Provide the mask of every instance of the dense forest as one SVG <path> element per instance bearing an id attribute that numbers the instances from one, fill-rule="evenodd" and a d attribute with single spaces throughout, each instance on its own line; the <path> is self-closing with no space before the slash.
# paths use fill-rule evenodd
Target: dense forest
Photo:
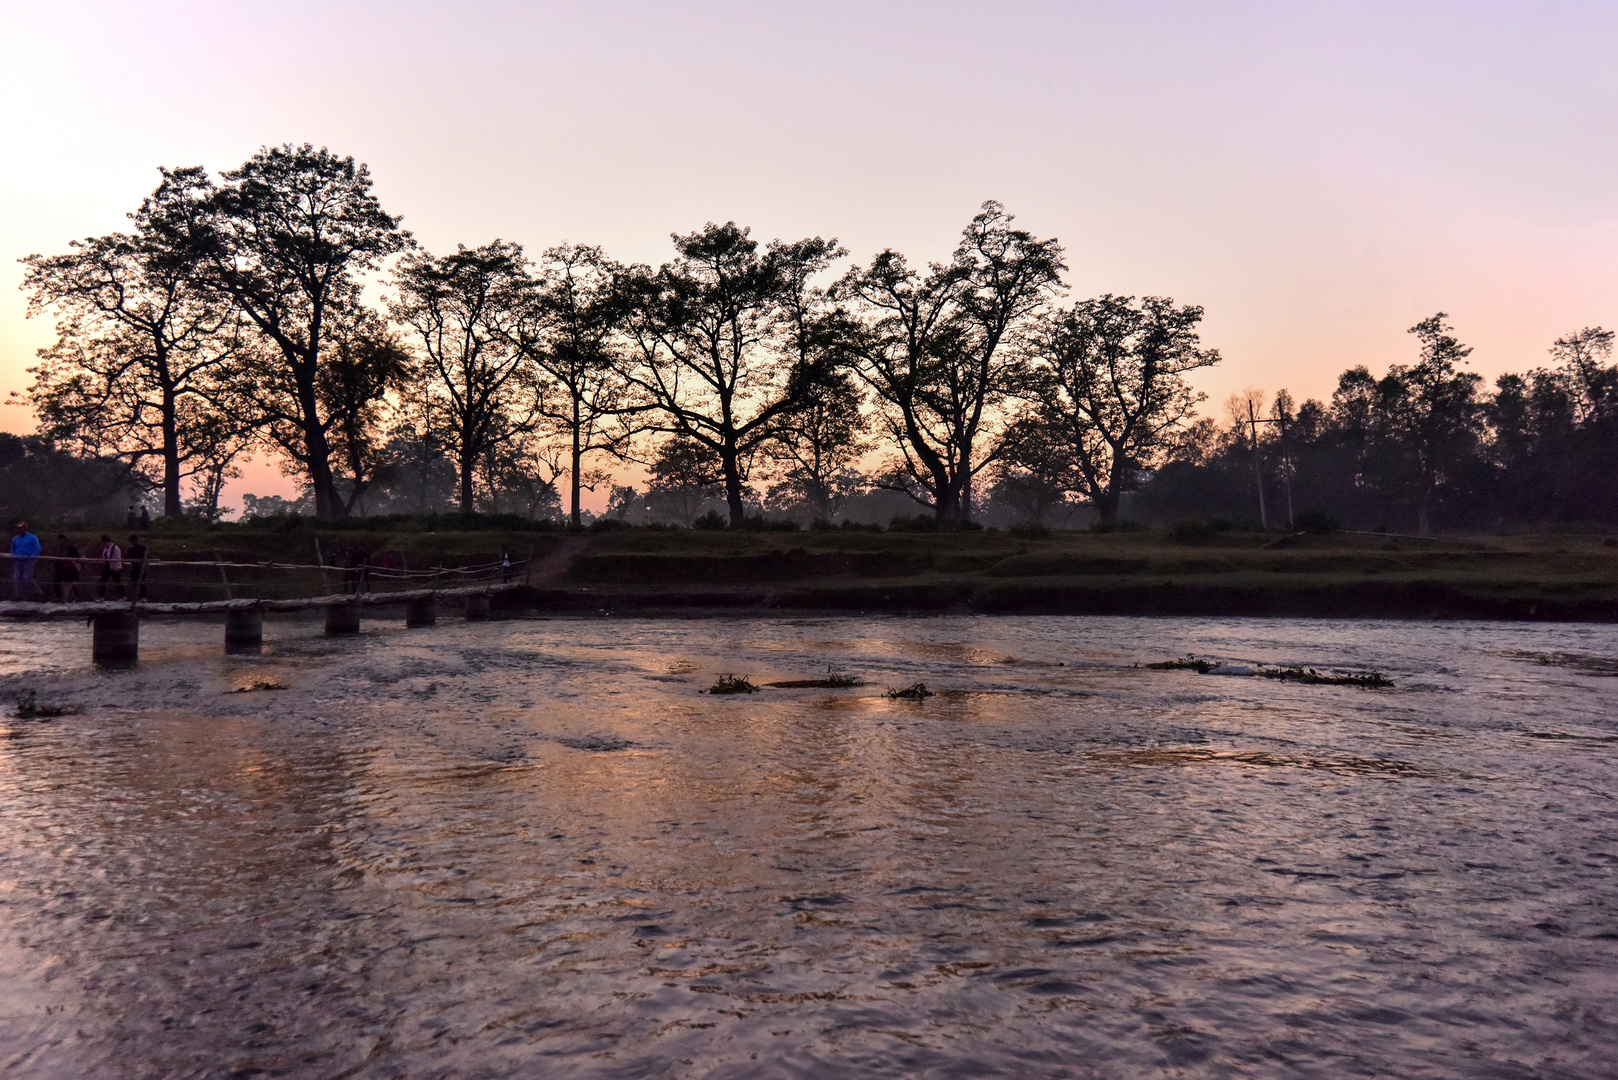
<path id="1" fill-rule="evenodd" d="M 919 267 L 891 249 L 858 266 L 833 239 L 760 242 L 732 221 L 673 236 L 673 258 L 659 266 L 620 263 L 598 247 L 565 243 L 534 256 L 502 239 L 433 256 L 378 204 L 366 166 L 307 144 L 267 148 L 215 179 L 200 168 L 168 168 L 125 232 L 73 242 L 66 253 L 23 259 L 30 314 L 55 319 L 57 341 L 42 352 L 25 397 L 39 421 L 34 435 L 0 437 L 7 512 L 59 520 L 105 517 L 138 500 L 167 515 L 220 519 L 220 492 L 247 454 L 271 454 L 305 491 L 299 500 L 246 496 L 245 515 L 351 516 L 442 511 L 497 513 L 584 527 L 583 490 L 608 495 L 607 519 L 715 527 L 892 521 L 930 528 L 1019 523 L 1116 528 L 1137 520 L 1414 531 L 1618 524 L 1618 378 L 1611 330 L 1582 328 L 1550 344 L 1546 365 L 1484 385 L 1443 312 L 1412 326 L 1410 359 L 1379 376 L 1360 365 L 1343 373 L 1329 402 L 1250 392 L 1210 418 L 1188 377 L 1221 361 L 1199 338 L 1202 308 L 1161 296 L 1066 299 L 1062 245 L 1020 229 L 999 203 L 985 202 L 948 261 Z M 615 482 L 632 463 L 648 478 L 638 487 Z"/>

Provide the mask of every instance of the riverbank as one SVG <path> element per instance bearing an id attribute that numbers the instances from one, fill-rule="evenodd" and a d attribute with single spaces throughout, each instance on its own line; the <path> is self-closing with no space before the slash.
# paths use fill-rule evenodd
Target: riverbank
<path id="1" fill-rule="evenodd" d="M 1354 532 L 1295 536 L 1231 531 L 1194 536 L 1189 543 L 1164 530 L 1019 536 L 988 531 L 936 533 L 843 531 L 769 533 L 639 530 L 595 533 L 290 531 L 228 529 L 156 535 L 152 545 L 156 559 L 243 564 L 259 560 L 340 566 L 349 550 L 392 554 L 412 571 L 488 563 L 509 549 L 524 587 L 495 606 L 509 614 L 553 612 L 677 613 L 712 611 L 939 612 L 1450 618 L 1618 622 L 1618 538 L 1601 535 L 1448 536 L 1428 539 Z M 231 595 L 302 595 L 336 576 L 336 571 L 154 566 L 154 598 L 191 601 Z"/>

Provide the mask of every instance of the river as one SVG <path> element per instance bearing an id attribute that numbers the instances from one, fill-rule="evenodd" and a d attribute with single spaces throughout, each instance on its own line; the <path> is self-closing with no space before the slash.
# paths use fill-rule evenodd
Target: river
<path id="1" fill-rule="evenodd" d="M 149 621 L 137 670 L 96 672 L 82 625 L 0 623 L 0 696 L 72 710 L 55 720 L 0 720 L 0 1077 L 316 1077 L 1612 1077 L 1618 1047 L 1618 626 L 1095 617 L 450 620 L 422 631 L 375 623 L 356 639 L 324 639 L 317 621 L 268 620 L 262 657 L 224 657 L 215 623 Z M 1237 663 L 1384 672 L 1390 690 L 1145 668 L 1189 652 Z M 814 677 L 830 669 L 863 678 L 864 687 L 702 694 L 720 673 L 767 681 Z M 882 694 L 919 681 L 937 693 L 917 702 Z"/>

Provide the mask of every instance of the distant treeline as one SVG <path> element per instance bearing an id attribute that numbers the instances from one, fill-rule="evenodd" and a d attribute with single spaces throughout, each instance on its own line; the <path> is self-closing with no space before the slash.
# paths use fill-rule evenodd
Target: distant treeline
<path id="1" fill-rule="evenodd" d="M 302 483 L 301 500 L 247 497 L 249 516 L 297 511 L 322 519 L 449 510 L 585 522 L 580 490 L 607 489 L 614 519 L 741 526 L 764 515 L 801 521 L 870 520 L 921 510 L 942 527 L 983 519 L 1111 523 L 1119 517 L 1253 516 L 1262 490 L 1272 525 L 1304 509 L 1359 524 L 1487 526 L 1551 520 L 1613 521 L 1618 513 L 1610 472 L 1616 386 L 1609 331 L 1588 328 L 1555 343 L 1555 367 L 1504 378 L 1486 395 L 1441 313 L 1415 327 L 1417 359 L 1377 379 L 1360 367 L 1345 373 L 1330 405 L 1278 395 L 1271 409 L 1235 410 L 1227 426 L 1202 418 L 1186 374 L 1220 361 L 1198 338 L 1202 309 L 1161 297 L 1104 296 L 1064 303 L 1062 246 L 1018 228 L 999 203 L 985 202 L 948 261 L 918 267 L 890 249 L 855 267 L 834 239 L 758 242 L 734 222 L 673 236 L 674 259 L 658 267 L 621 264 L 597 247 L 565 243 L 533 258 L 503 240 L 434 257 L 379 206 L 365 166 L 309 145 L 266 148 L 216 180 L 200 168 L 168 169 L 122 233 L 76 241 L 65 254 L 24 259 L 31 314 L 51 313 L 59 330 L 26 395 L 40 420 L 38 434 L 12 448 L 50 490 L 8 484 L 11 512 L 95 514 L 139 488 L 169 515 L 220 516 L 219 493 L 247 452 L 270 452 Z M 642 489 L 612 482 L 625 462 L 646 467 Z"/>

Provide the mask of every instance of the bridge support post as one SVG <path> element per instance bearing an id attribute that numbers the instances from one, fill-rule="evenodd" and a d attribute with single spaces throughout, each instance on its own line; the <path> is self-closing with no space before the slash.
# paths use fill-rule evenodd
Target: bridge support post
<path id="1" fill-rule="evenodd" d="M 413 628 L 431 626 L 436 625 L 436 610 L 434 598 L 425 598 L 406 601 L 406 628 Z"/>
<path id="2" fill-rule="evenodd" d="M 93 636 L 92 649 L 93 661 L 98 664 L 119 666 L 132 665 L 138 661 L 139 623 L 137 614 L 132 611 L 120 611 L 93 615 Z"/>
<path id="3" fill-rule="evenodd" d="M 226 611 L 225 632 L 224 642 L 227 652 L 252 652 L 260 650 L 262 645 L 263 612 L 261 608 L 254 607 Z"/>
<path id="4" fill-rule="evenodd" d="M 358 603 L 340 603 L 325 605 L 325 634 L 330 635 L 339 635 L 356 634 L 360 632 L 360 616 Z"/>
<path id="5" fill-rule="evenodd" d="M 467 621 L 484 621 L 490 618 L 490 603 L 488 594 L 470 594 L 465 597 L 465 603 L 464 616 Z"/>

